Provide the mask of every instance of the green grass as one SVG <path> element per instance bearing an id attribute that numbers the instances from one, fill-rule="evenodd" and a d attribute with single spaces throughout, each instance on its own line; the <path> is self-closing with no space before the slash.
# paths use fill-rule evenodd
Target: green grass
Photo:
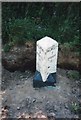
<path id="1" fill-rule="evenodd" d="M 28 40 L 35 40 L 35 41 L 40 39 L 45 36 L 49 36 L 51 37 L 60 43 L 62 43 L 60 42 L 64 43 L 65 47 L 72 48 L 76 46 L 76 44 L 80 43 L 78 42 L 79 38 L 74 36 L 72 38 L 70 37 L 69 37 L 72 33 L 69 32 L 69 34 L 68 31 L 69 29 L 70 28 L 66 29 L 65 26 L 67 26 L 67 24 L 64 26 L 61 25 L 61 26 L 54 27 L 54 25 L 51 26 L 50 24 L 45 25 L 40 23 L 39 21 L 39 23 L 35 22 L 35 20 L 29 17 L 30 18 L 20 19 L 11 19 L 6 23 L 4 23 L 3 28 L 4 29 L 5 27 L 5 30 L 3 32 L 3 42 L 7 37 L 5 36 L 8 35 L 8 37 L 5 42 L 5 44 L 7 40 L 7 43 L 9 42 L 13 42 L 15 44 L 21 44 L 21 45 L 25 43 Z M 67 35 L 67 32 L 68 34 L 68 36 L 67 40 L 66 41 L 66 37 L 63 37 Z M 60 27 L 64 27 L 63 29 L 65 29 L 64 31 L 61 31 L 62 28 Z M 70 39 L 73 39 L 74 38 L 75 37 L 74 41 Z M 74 42 L 71 42 L 69 41 L 73 41 Z"/>
<path id="2" fill-rule="evenodd" d="M 69 79 L 78 80 L 80 79 L 80 75 L 78 71 L 71 70 L 73 71 L 70 70 L 67 74 L 67 76 Z"/>
<path id="3" fill-rule="evenodd" d="M 75 102 L 72 102 L 71 106 L 70 107 L 71 112 L 75 113 L 76 115 L 78 112 L 78 115 L 81 111 L 81 107 L 79 106 L 80 105 Z"/>
<path id="4" fill-rule="evenodd" d="M 17 3 L 11 2 L 13 3 L 7 2 L 9 3 L 3 2 L 2 5 L 2 40 L 3 44 L 7 44 L 11 42 L 15 43 L 13 44 L 23 45 L 26 41 L 30 40 L 34 40 L 35 41 L 40 39 L 45 36 L 47 36 L 51 37 L 60 43 L 64 44 L 65 43 L 69 43 L 70 47 L 74 47 L 78 44 L 79 44 L 79 7 L 79 3 L 58 3 L 50 3 L 52 2 L 47 3 L 41 2 L 42 3 L 36 2 L 37 3 L 22 2 L 24 3 L 18 2 Z M 76 50 L 79 51 L 78 47 L 77 46 Z M 66 48 L 68 46 L 69 48 L 68 44 L 66 44 Z"/>
<path id="5" fill-rule="evenodd" d="M 4 52 L 9 52 L 9 50 L 10 50 L 12 46 L 8 44 L 5 44 L 3 48 Z"/>

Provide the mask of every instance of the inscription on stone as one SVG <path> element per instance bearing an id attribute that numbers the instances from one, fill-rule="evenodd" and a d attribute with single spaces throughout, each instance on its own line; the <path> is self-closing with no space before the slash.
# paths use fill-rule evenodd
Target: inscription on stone
<path id="1" fill-rule="evenodd" d="M 46 36 L 47 37 L 42 38 L 42 39 L 37 41 L 36 56 L 36 69 L 39 73 L 40 71 L 40 73 L 42 77 L 42 81 L 45 82 L 47 79 L 49 75 L 49 74 L 54 73 L 56 73 L 57 63 L 58 48 L 58 44 L 57 41 L 56 41 L 51 38 Z"/>

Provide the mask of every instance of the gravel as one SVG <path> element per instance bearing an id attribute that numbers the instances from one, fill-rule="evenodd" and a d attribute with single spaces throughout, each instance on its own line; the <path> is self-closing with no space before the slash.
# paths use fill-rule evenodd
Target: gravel
<path id="1" fill-rule="evenodd" d="M 9 106 L 9 109 L 10 117 L 14 117 L 14 118 L 18 116 L 18 114 L 27 113 L 32 114 L 41 110 L 42 111 L 48 115 L 48 116 L 52 115 L 56 117 L 57 118 L 75 118 L 75 116 L 79 116 L 80 113 L 75 114 L 75 113 L 71 111 L 72 105 L 73 102 L 77 104 L 78 104 L 79 100 L 80 102 L 81 96 L 79 92 L 80 90 L 79 86 L 79 82 L 74 82 L 78 80 L 74 80 L 74 81 L 68 78 L 66 74 L 67 72 L 67 70 L 65 70 L 58 68 L 57 73 L 57 80 L 56 87 L 49 87 L 37 88 L 33 88 L 33 81 L 34 73 L 30 71 L 20 72 L 21 71 L 10 72 L 7 70 L 3 68 L 2 71 L 2 80 L 1 89 L 3 93 L 2 96 L 2 106 Z M 75 106 L 74 109 L 76 109 Z M 78 93 L 78 97 L 77 95 Z M 78 112 L 78 109 L 77 110 Z"/>

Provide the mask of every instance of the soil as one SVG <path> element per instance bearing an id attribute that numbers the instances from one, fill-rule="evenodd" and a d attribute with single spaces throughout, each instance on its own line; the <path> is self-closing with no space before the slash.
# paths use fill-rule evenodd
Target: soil
<path id="1" fill-rule="evenodd" d="M 12 46 L 9 52 L 4 52 L 4 50 L 2 50 L 2 64 L 4 67 L 6 69 L 12 72 L 16 71 L 17 70 L 25 71 L 25 70 L 29 69 L 33 71 L 35 71 L 36 67 L 35 69 L 36 63 L 35 65 L 36 61 L 35 63 L 36 59 L 36 43 L 32 41 L 30 42 L 25 43 L 25 45 L 20 46 L 16 45 Z M 68 47 L 67 49 L 66 46 L 62 45 L 59 45 L 58 54 L 58 59 L 57 63 L 58 67 L 62 68 L 63 69 L 80 70 L 80 60 L 79 62 L 80 57 L 79 55 Z"/>
<path id="2" fill-rule="evenodd" d="M 54 115 L 56 119 L 57 118 L 79 118 L 79 117 L 81 113 L 81 94 L 80 90 L 81 84 L 81 80 L 79 79 L 72 79 L 68 78 L 68 74 L 75 70 L 70 70 L 68 69 L 73 69 L 78 70 L 79 68 L 79 56 L 78 56 L 71 51 L 70 52 L 63 47 L 64 46 L 60 47 L 58 57 L 58 67 L 61 67 L 57 69 L 57 81 L 56 86 L 50 86 L 38 88 L 33 88 L 33 79 L 35 72 L 35 61 L 36 52 L 35 47 L 36 49 L 35 43 L 29 42 L 30 43 L 27 42 L 25 46 L 13 46 L 7 53 L 2 50 L 2 75 L 1 92 L 2 98 L 1 96 L 2 102 L 2 107 L 8 106 L 7 107 L 9 111 L 9 117 L 12 118 L 17 118 L 20 114 L 24 113 L 28 114 L 32 114 L 36 113 L 41 110 L 44 113 L 48 116 L 50 115 Z"/>
<path id="3" fill-rule="evenodd" d="M 18 71 L 12 72 L 10 72 L 2 67 L 2 82 L 1 87 L 2 93 L 2 106 L 8 106 L 9 113 L 9 117 L 12 118 L 17 118 L 20 114 L 24 113 L 33 114 L 41 110 L 44 113 L 49 116 L 49 114 L 54 114 L 55 118 L 79 118 L 81 111 L 79 111 L 78 107 L 78 105 L 80 109 L 79 103 L 81 102 L 80 82 L 80 80 L 76 79 L 77 80 L 70 79 L 67 77 L 67 73 L 70 72 L 70 71 L 58 68 L 57 71 L 57 82 L 55 87 L 48 86 L 46 87 L 37 88 L 33 88 L 33 82 L 34 72 L 28 71 L 30 70 L 25 70 L 25 72 Z"/>

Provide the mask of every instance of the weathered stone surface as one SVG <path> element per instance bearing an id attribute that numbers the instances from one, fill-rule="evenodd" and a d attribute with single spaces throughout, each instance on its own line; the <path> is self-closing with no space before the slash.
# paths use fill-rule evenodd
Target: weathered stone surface
<path id="1" fill-rule="evenodd" d="M 55 40 L 47 36 L 37 41 L 36 46 L 36 69 L 39 73 L 40 72 L 42 79 L 42 80 L 44 83 L 47 79 L 49 75 L 49 74 L 54 73 L 56 72 L 57 66 L 57 62 L 58 48 L 58 42 Z"/>

